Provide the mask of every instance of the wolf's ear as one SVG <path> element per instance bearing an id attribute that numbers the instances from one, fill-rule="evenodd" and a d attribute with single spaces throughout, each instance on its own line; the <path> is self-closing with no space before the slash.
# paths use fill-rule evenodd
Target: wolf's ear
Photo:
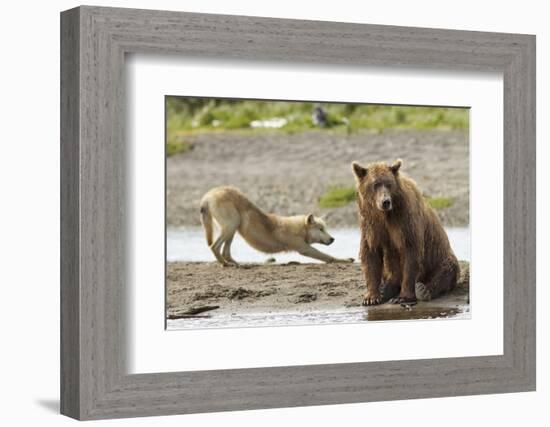
<path id="1" fill-rule="evenodd" d="M 305 221 L 306 225 L 310 225 L 314 224 L 315 221 L 314 216 L 313 214 L 308 214 L 305 219 Z"/>
<path id="2" fill-rule="evenodd" d="M 361 166 L 356 162 L 352 162 L 352 169 L 357 179 L 360 180 L 364 178 L 367 174 L 367 169 Z"/>
<path id="3" fill-rule="evenodd" d="M 390 167 L 391 171 L 395 174 L 398 172 L 402 164 L 402 160 L 401 159 L 397 159 Z"/>

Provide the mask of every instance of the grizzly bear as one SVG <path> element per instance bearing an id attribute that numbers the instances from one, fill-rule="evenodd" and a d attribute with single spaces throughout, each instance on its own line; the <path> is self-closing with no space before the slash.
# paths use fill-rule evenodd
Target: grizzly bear
<path id="1" fill-rule="evenodd" d="M 451 290 L 455 287 L 459 273 L 459 265 L 457 259 L 450 246 L 447 235 L 434 210 L 428 205 L 414 181 L 400 172 L 402 161 L 397 159 L 393 164 L 379 163 L 369 164 L 366 168 L 353 161 L 352 166 L 356 181 L 358 208 L 360 220 L 361 239 L 359 256 L 367 287 L 367 291 L 363 299 L 363 305 L 375 305 L 389 300 L 390 303 L 414 303 L 418 300 L 429 300 Z"/>

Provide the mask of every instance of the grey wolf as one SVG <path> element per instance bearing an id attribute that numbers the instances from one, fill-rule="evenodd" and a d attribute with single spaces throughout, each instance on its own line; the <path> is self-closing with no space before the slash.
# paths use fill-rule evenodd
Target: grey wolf
<path id="1" fill-rule="evenodd" d="M 337 259 L 316 249 L 311 245 L 317 243 L 329 245 L 335 240 L 327 231 L 323 220 L 313 215 L 281 216 L 270 213 L 266 213 L 252 202 L 238 189 L 228 186 L 212 188 L 203 196 L 200 205 L 201 222 L 203 226 L 207 243 L 218 262 L 224 266 L 239 266 L 231 254 L 231 245 L 236 231 L 240 234 L 249 245 L 259 251 L 270 254 L 288 251 L 295 251 L 305 256 L 329 263 L 342 262 L 353 262 L 353 259 Z M 214 240 L 214 227 L 215 223 L 219 228 L 220 232 L 218 237 Z"/>

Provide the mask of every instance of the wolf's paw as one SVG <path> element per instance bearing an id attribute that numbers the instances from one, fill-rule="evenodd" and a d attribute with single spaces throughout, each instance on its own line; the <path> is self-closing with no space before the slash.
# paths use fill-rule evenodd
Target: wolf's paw
<path id="1" fill-rule="evenodd" d="M 426 285 L 418 281 L 415 285 L 415 293 L 418 300 L 423 301 L 430 301 L 432 298 L 431 291 L 428 289 Z"/>
<path id="2" fill-rule="evenodd" d="M 354 258 L 346 258 L 344 259 L 340 259 L 336 262 L 343 263 L 353 263 L 355 261 Z"/>
<path id="3" fill-rule="evenodd" d="M 230 267 L 239 268 L 240 266 L 237 262 L 231 261 L 227 261 L 222 264 L 223 267 Z"/>

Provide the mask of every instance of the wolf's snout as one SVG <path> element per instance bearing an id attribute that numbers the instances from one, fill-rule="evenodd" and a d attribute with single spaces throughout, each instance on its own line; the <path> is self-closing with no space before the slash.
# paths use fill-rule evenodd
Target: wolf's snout
<path id="1" fill-rule="evenodd" d="M 328 242 L 328 246 L 329 245 L 333 243 L 335 239 L 331 237 Z"/>

